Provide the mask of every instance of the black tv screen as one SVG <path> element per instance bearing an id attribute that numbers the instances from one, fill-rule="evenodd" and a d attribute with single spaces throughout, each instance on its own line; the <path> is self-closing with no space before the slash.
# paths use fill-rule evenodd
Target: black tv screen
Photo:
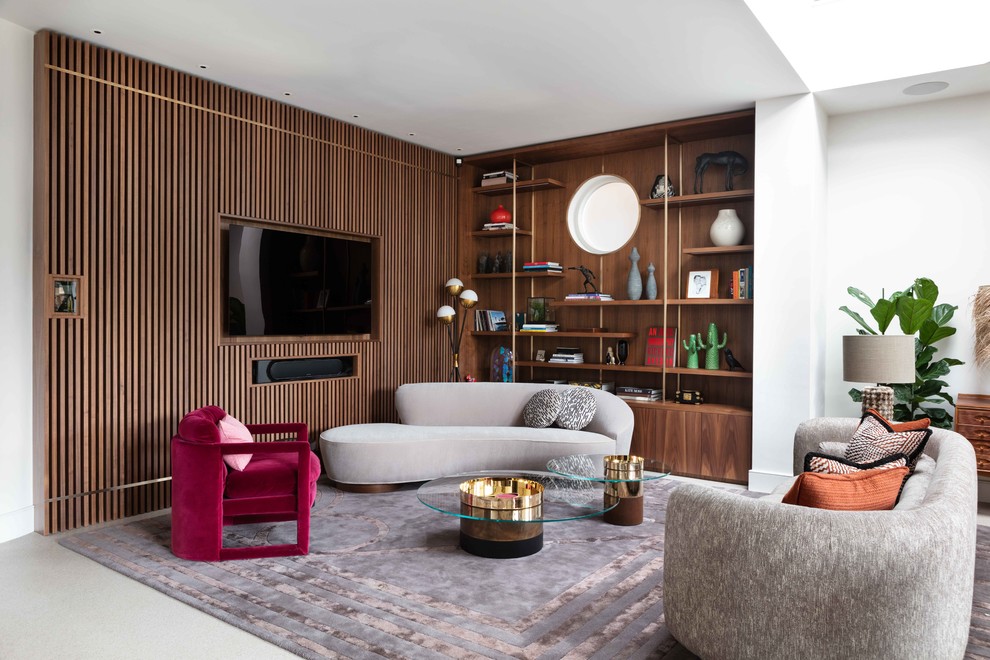
<path id="1" fill-rule="evenodd" d="M 274 336 L 371 335 L 373 323 L 374 262 L 371 238 L 348 238 L 272 228 L 230 221 L 223 231 L 223 299 L 227 303 L 225 327 L 227 336 L 267 337 Z"/>

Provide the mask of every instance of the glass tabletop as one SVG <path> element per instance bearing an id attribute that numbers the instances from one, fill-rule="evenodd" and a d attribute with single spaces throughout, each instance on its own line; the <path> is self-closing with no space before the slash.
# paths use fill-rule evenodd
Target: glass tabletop
<path id="1" fill-rule="evenodd" d="M 571 479 L 602 483 L 616 483 L 657 480 L 668 476 L 672 470 L 670 465 L 652 459 L 634 456 L 597 454 L 576 454 L 551 459 L 547 464 L 547 469 L 551 472 Z M 609 459 L 609 468 L 605 469 L 606 459 Z"/>
<path id="2" fill-rule="evenodd" d="M 503 523 L 508 522 L 557 522 L 591 517 L 603 514 L 616 506 L 604 504 L 604 484 L 595 482 L 568 478 L 561 475 L 544 472 L 499 470 L 495 471 L 481 471 L 446 477 L 427 482 L 418 489 L 417 496 L 422 503 L 438 512 L 464 519 Z M 538 505 L 519 510 L 518 516 L 504 508 L 497 517 L 480 511 L 476 501 L 465 503 L 461 485 L 476 479 L 509 479 L 513 478 L 532 481 L 542 486 L 542 502 Z M 502 492 L 493 497 L 506 499 L 504 505 L 511 508 L 511 501 L 518 497 L 517 493 Z"/>

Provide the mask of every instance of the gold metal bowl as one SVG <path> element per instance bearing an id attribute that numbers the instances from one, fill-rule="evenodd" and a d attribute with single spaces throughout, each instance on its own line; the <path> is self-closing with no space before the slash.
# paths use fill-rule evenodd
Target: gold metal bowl
<path id="1" fill-rule="evenodd" d="M 515 510 L 526 509 L 541 506 L 544 487 L 538 482 L 528 479 L 516 477 L 483 477 L 469 480 L 461 483 L 460 490 L 461 502 L 468 506 L 491 510 Z"/>
<path id="2" fill-rule="evenodd" d="M 606 479 L 614 479 L 631 480 L 642 479 L 644 470 L 644 458 L 633 455 L 608 455 L 604 457 L 604 470 Z"/>

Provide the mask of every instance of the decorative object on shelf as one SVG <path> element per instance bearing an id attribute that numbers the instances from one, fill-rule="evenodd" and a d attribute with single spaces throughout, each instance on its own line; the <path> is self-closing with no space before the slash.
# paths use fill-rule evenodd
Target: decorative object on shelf
<path id="1" fill-rule="evenodd" d="M 687 278 L 685 292 L 685 298 L 690 299 L 705 299 L 718 297 L 718 270 L 705 270 L 703 271 L 689 271 Z"/>
<path id="2" fill-rule="evenodd" d="M 703 403 L 703 398 L 700 391 L 694 390 L 677 390 L 675 394 L 675 403 L 699 405 Z"/>
<path id="3" fill-rule="evenodd" d="M 460 306 L 465 310 L 473 308 L 478 303 L 478 296 L 473 290 L 465 289 L 462 281 L 457 278 L 451 278 L 444 284 L 447 294 L 453 298 L 451 305 L 443 305 L 436 311 L 436 317 L 447 326 L 448 337 L 453 360 L 449 381 L 454 382 L 460 382 L 459 361 L 459 348 L 464 329 L 466 314 L 462 314 L 459 328 L 455 321 L 456 311 L 453 305 L 459 302 Z"/>
<path id="4" fill-rule="evenodd" d="M 688 339 L 682 341 L 683 346 L 688 353 L 688 357 L 686 365 L 687 369 L 698 369 L 699 365 L 698 354 L 699 350 L 700 336 L 699 334 L 691 334 Z"/>
<path id="5" fill-rule="evenodd" d="M 978 367 L 984 368 L 990 365 L 990 285 L 979 286 L 973 302 L 973 318 L 975 341 L 975 362 Z"/>
<path id="6" fill-rule="evenodd" d="M 668 178 L 666 174 L 659 174 L 655 179 L 650 195 L 650 199 L 658 199 L 676 196 L 676 192 L 673 185 L 672 181 Z"/>
<path id="7" fill-rule="evenodd" d="M 568 230 L 575 243 L 582 249 L 593 254 L 607 254 L 617 251 L 635 235 L 641 216 L 641 206 L 637 191 L 623 178 L 615 175 L 604 174 L 591 177 L 579 186 L 570 201 L 567 213 Z"/>
<path id="8" fill-rule="evenodd" d="M 607 350 L 604 363 L 607 365 L 617 365 L 618 361 L 615 355 L 611 346 L 608 346 Z"/>
<path id="9" fill-rule="evenodd" d="M 736 246 L 741 244 L 745 234 L 745 227 L 734 209 L 720 209 L 710 228 L 710 237 L 714 245 L 721 247 Z"/>
<path id="10" fill-rule="evenodd" d="M 661 366 L 672 367 L 676 366 L 677 350 L 677 327 L 670 327 L 649 326 L 647 330 L 646 337 L 646 349 L 644 359 L 644 366 Z"/>
<path id="11" fill-rule="evenodd" d="M 723 337 L 721 342 L 718 341 L 718 331 L 715 323 L 711 322 L 708 327 L 707 336 L 707 345 L 701 338 L 700 332 L 698 343 L 700 348 L 706 350 L 705 370 L 718 370 L 720 364 L 719 355 L 719 351 L 725 347 L 727 340 L 727 333 L 723 332 Z"/>
<path id="12" fill-rule="evenodd" d="M 473 383 L 478 381 L 477 380 L 477 379 L 470 374 L 466 374 L 464 378 L 465 382 Z"/>
<path id="13" fill-rule="evenodd" d="M 727 346 L 724 350 L 724 354 L 729 370 L 732 371 L 739 369 L 740 371 L 744 371 L 743 367 L 735 357 L 730 349 Z"/>
<path id="14" fill-rule="evenodd" d="M 523 312 L 515 312 L 515 326 L 517 331 L 522 329 L 526 322 L 526 314 Z"/>
<path id="15" fill-rule="evenodd" d="M 948 386 L 943 379 L 953 367 L 965 363 L 953 358 L 934 359 L 937 349 L 934 344 L 954 334 L 957 329 L 948 325 L 957 307 L 949 304 L 935 304 L 939 293 L 937 285 L 929 278 L 917 278 L 910 287 L 874 302 L 859 289 L 848 287 L 847 292 L 868 307 L 871 315 L 878 325 L 879 332 L 868 325 L 862 317 L 845 306 L 839 307 L 862 327 L 856 331 L 862 336 L 868 335 L 886 337 L 885 332 L 894 318 L 898 318 L 901 331 L 907 336 L 914 338 L 912 355 L 914 375 L 902 385 L 895 385 L 901 381 L 843 378 L 848 381 L 861 382 L 894 383 L 895 403 L 892 420 L 900 422 L 929 418 L 932 425 L 941 428 L 952 428 L 953 415 L 946 408 L 923 405 L 937 401 L 955 405 L 952 396 L 941 389 Z M 863 392 L 854 388 L 848 392 L 853 401 L 863 401 Z"/>
<path id="16" fill-rule="evenodd" d="M 489 257 L 487 252 L 482 252 L 479 256 L 477 262 L 477 273 L 484 274 L 488 272 L 488 265 Z"/>
<path id="17" fill-rule="evenodd" d="M 638 268 L 638 264 L 640 256 L 636 247 L 634 246 L 629 257 L 631 265 L 627 281 L 627 298 L 630 300 L 640 300 L 642 296 L 643 290 L 642 276 Z"/>
<path id="18" fill-rule="evenodd" d="M 651 262 L 647 267 L 648 275 L 646 285 L 646 300 L 656 300 L 657 298 L 658 292 L 656 279 L 654 274 L 655 270 L 655 265 Z"/>
<path id="19" fill-rule="evenodd" d="M 628 342 L 624 340 L 620 340 L 617 345 L 617 349 L 618 365 L 625 365 L 626 361 L 628 357 Z"/>
<path id="20" fill-rule="evenodd" d="M 502 265 L 502 272 L 507 273 L 511 273 L 514 269 L 513 253 L 512 250 L 508 250 Z"/>
<path id="21" fill-rule="evenodd" d="M 507 224 L 512 222 L 512 215 L 509 210 L 505 209 L 503 205 L 499 204 L 497 208 L 490 214 L 490 223 L 503 223 Z"/>
<path id="22" fill-rule="evenodd" d="M 583 289 L 583 293 L 599 293 L 599 290 L 593 281 L 596 277 L 594 273 L 583 265 L 580 265 L 576 267 L 568 267 L 568 270 L 577 270 L 584 276 Z"/>
<path id="23" fill-rule="evenodd" d="M 734 151 L 723 151 L 716 153 L 704 153 L 698 156 L 696 160 L 694 191 L 697 195 L 703 193 L 703 179 L 705 171 L 712 165 L 726 166 L 725 181 L 725 191 L 733 191 L 732 177 L 745 174 L 748 170 L 748 163 L 745 157 Z"/>
<path id="24" fill-rule="evenodd" d="M 552 306 L 553 298 L 545 297 L 529 297 L 527 300 L 527 315 L 528 323 L 553 323 L 555 314 Z"/>
<path id="25" fill-rule="evenodd" d="M 490 363 L 491 367 L 490 378 L 491 382 L 513 382 L 513 354 L 511 348 L 504 346 L 498 346 L 492 351 Z"/>
<path id="26" fill-rule="evenodd" d="M 502 272 L 503 258 L 501 251 L 497 251 L 495 258 L 492 260 L 491 269 L 491 273 L 498 273 Z"/>
<path id="27" fill-rule="evenodd" d="M 541 362 L 546 362 L 546 353 L 545 349 L 538 349 L 535 356 L 535 360 Z"/>

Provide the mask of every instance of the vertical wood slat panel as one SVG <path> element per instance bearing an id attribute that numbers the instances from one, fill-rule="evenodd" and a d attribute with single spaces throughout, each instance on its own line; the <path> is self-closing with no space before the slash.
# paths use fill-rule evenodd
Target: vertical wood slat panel
<path id="1" fill-rule="evenodd" d="M 442 334 L 428 312 L 443 303 L 441 286 L 453 270 L 453 245 L 448 234 L 454 218 L 453 164 L 450 157 L 334 120 L 45 31 L 37 36 L 38 74 L 51 102 L 35 106 L 44 139 L 37 140 L 46 171 L 35 180 L 45 201 L 39 218 L 46 231 L 36 232 L 42 264 L 35 277 L 62 274 L 87 278 L 84 318 L 44 318 L 35 375 L 44 386 L 40 428 L 44 457 L 45 532 L 62 531 L 170 506 L 170 437 L 185 411 L 215 403 L 248 422 L 306 421 L 313 441 L 323 429 L 344 424 L 395 420 L 392 392 L 402 382 L 438 380 L 445 376 Z M 218 223 L 227 214 L 380 237 L 379 340 L 221 345 L 218 327 Z M 252 359 L 356 353 L 360 367 L 360 378 L 249 387 Z"/>

